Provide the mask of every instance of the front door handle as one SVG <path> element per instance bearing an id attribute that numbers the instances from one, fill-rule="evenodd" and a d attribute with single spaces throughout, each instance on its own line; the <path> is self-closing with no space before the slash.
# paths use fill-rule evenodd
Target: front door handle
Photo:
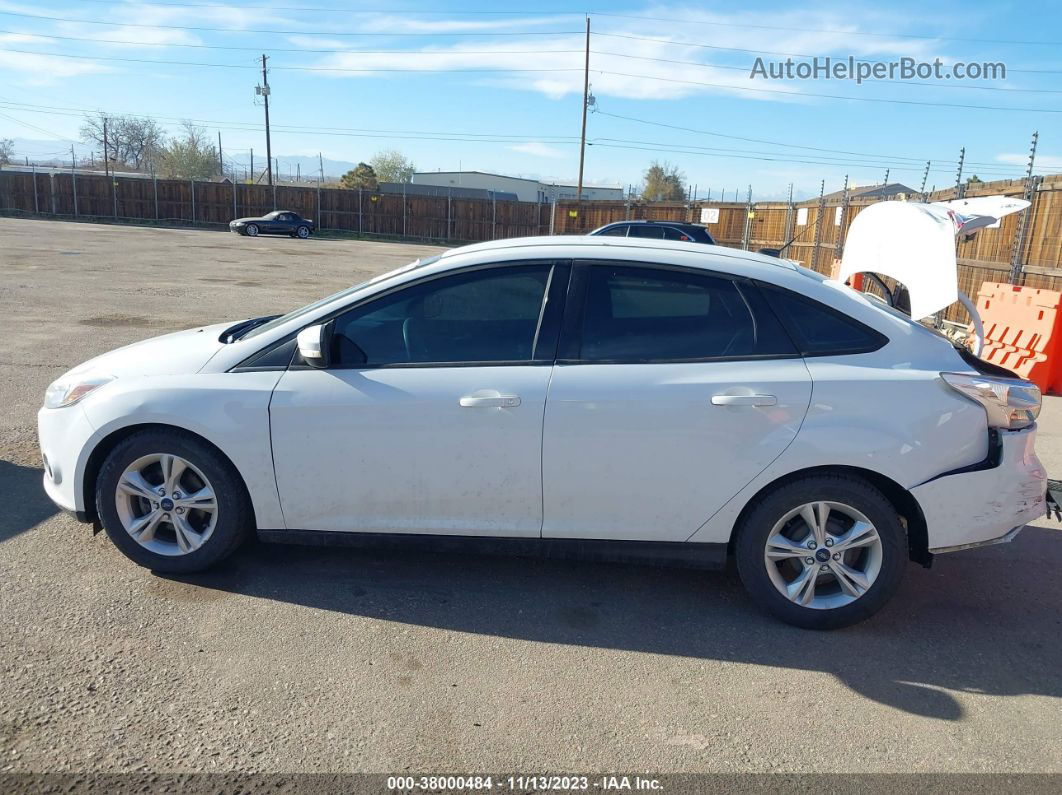
<path id="1" fill-rule="evenodd" d="M 521 397 L 513 395 L 497 395 L 493 396 L 462 396 L 459 401 L 461 407 L 488 407 L 509 408 L 518 407 L 521 403 Z"/>
<path id="2" fill-rule="evenodd" d="M 728 395 L 713 395 L 710 402 L 714 405 L 727 406 L 772 406 L 777 404 L 777 397 L 773 395 L 760 394 L 746 395 Z"/>

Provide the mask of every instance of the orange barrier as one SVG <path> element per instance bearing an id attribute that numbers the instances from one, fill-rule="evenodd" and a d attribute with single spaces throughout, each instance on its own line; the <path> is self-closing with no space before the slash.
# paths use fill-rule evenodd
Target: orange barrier
<path id="1" fill-rule="evenodd" d="M 978 292 L 976 306 L 984 324 L 985 343 L 981 356 L 986 360 L 1007 368 L 1037 384 L 1045 394 L 1062 392 L 1062 334 L 1060 305 L 1062 301 L 1062 292 L 1017 286 L 1005 283 L 984 282 Z"/>

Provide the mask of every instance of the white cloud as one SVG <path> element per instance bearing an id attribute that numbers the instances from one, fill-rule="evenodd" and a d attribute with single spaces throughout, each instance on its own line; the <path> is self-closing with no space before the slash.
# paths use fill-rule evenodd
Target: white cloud
<path id="1" fill-rule="evenodd" d="M 90 61 L 70 59 L 43 54 L 33 54 L 5 51 L 0 51 L 0 69 L 9 69 L 25 76 L 21 80 L 24 84 L 38 86 L 55 84 L 61 80 L 86 75 L 114 71 L 109 67 Z"/>
<path id="2" fill-rule="evenodd" d="M 1036 172 L 1045 169 L 1062 169 L 1062 156 L 1037 154 L 1035 161 Z M 1001 153 L 996 155 L 995 160 L 999 162 L 1019 166 L 1024 170 L 1027 166 L 1029 157 L 1028 153 Z"/>
<path id="3" fill-rule="evenodd" d="M 528 142 L 509 146 L 510 150 L 537 157 L 552 158 L 562 158 L 566 156 L 564 152 L 556 148 L 540 142 Z"/>

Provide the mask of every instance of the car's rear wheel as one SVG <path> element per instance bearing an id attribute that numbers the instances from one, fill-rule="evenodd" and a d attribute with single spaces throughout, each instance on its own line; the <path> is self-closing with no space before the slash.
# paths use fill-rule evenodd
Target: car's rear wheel
<path id="1" fill-rule="evenodd" d="M 259 232 L 259 227 L 255 224 L 248 224 L 245 229 L 245 234 L 248 236 L 258 236 Z"/>
<path id="2" fill-rule="evenodd" d="M 878 489 L 861 479 L 844 475 L 806 477 L 788 483 L 762 498 L 739 527 L 735 550 L 740 576 L 754 602 L 777 617 L 802 628 L 833 629 L 857 623 L 876 613 L 898 589 L 906 564 L 906 532 L 894 507 Z"/>
<path id="3" fill-rule="evenodd" d="M 252 523 L 252 509 L 241 478 L 229 462 L 218 451 L 195 436 L 176 430 L 148 430 L 136 433 L 119 443 L 105 459 L 97 479 L 96 500 L 98 513 L 107 534 L 118 549 L 137 564 L 158 571 L 178 573 L 201 571 L 229 555 L 248 537 Z"/>
<path id="4" fill-rule="evenodd" d="M 296 236 L 301 239 L 307 239 L 310 235 L 310 231 L 308 227 L 303 225 L 298 227 L 296 231 Z"/>

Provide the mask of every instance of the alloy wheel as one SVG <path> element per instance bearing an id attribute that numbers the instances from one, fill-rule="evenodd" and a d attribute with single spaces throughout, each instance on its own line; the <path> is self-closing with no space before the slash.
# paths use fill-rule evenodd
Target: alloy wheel
<path id="1" fill-rule="evenodd" d="M 157 554 L 172 556 L 186 555 L 200 548 L 209 538 L 217 524 L 218 506 L 216 493 L 204 473 L 186 459 L 172 454 L 159 453 L 140 457 L 127 466 L 118 481 L 115 493 L 115 506 L 123 528 L 138 544 Z"/>
<path id="2" fill-rule="evenodd" d="M 852 603 L 870 590 L 881 570 L 883 558 L 882 542 L 877 530 L 867 517 L 852 507 L 839 502 L 817 501 L 804 504 L 786 513 L 774 526 L 766 541 L 764 559 L 768 574 L 776 589 L 791 602 L 802 607 L 816 609 L 832 609 Z"/>

